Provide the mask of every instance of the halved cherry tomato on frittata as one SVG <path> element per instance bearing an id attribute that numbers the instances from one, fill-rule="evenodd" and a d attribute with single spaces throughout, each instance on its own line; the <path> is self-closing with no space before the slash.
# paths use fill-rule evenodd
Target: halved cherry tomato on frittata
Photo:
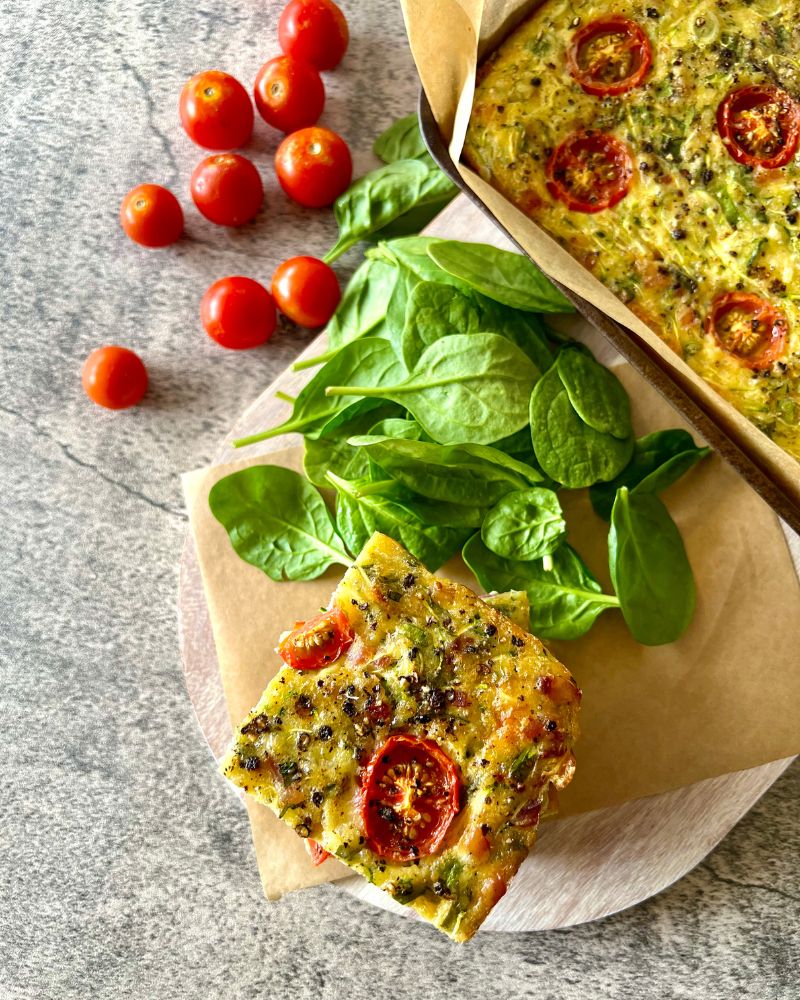
<path id="1" fill-rule="evenodd" d="M 215 150 L 229 150 L 244 146 L 251 137 L 254 119 L 252 104 L 245 88 L 233 76 L 218 70 L 209 70 L 197 74 L 185 84 L 180 96 L 179 109 L 182 125 L 188 136 L 198 145 Z"/>
<path id="2" fill-rule="evenodd" d="M 585 92 L 600 97 L 620 95 L 641 84 L 652 62 L 652 50 L 648 37 L 636 22 L 623 16 L 611 15 L 592 21 L 578 30 L 567 53 L 568 67 L 573 77 Z"/>
<path id="3" fill-rule="evenodd" d="M 304 622 L 297 623 L 294 629 L 279 643 L 278 653 L 290 667 L 299 670 L 309 670 L 323 668 L 338 659 L 350 646 L 354 637 L 347 617 L 339 608 L 335 608 Z"/>
<path id="4" fill-rule="evenodd" d="M 320 866 L 331 854 L 315 841 L 310 839 L 305 842 L 311 858 L 313 866 Z"/>
<path id="5" fill-rule="evenodd" d="M 323 111 L 325 102 L 325 89 L 319 73 L 312 65 L 294 57 L 284 55 L 270 60 L 261 67 L 255 80 L 254 91 L 255 103 L 260 115 L 269 125 L 286 133 L 316 124 Z"/>
<path id="6" fill-rule="evenodd" d="M 784 315 L 776 306 L 752 293 L 734 291 L 717 296 L 706 322 L 707 329 L 721 347 L 736 357 L 752 370 L 766 369 L 783 354 L 789 326 Z"/>
<path id="7" fill-rule="evenodd" d="M 461 780 L 457 766 L 434 741 L 417 737 L 411 734 L 397 734 L 389 738 L 373 755 L 367 766 L 361 785 L 361 818 L 368 847 L 377 855 L 391 861 L 402 862 L 434 854 L 438 849 L 460 807 Z"/>
<path id="8" fill-rule="evenodd" d="M 625 144 L 614 136 L 600 132 L 582 131 L 570 136 L 553 151 L 546 168 L 548 190 L 553 197 L 561 201 L 571 210 L 594 214 L 617 204 L 629 191 L 633 175 L 633 162 Z"/>
<path id="9" fill-rule="evenodd" d="M 786 165 L 795 154 L 800 136 L 800 106 L 786 91 L 771 85 L 752 85 L 731 91 L 720 104 L 717 111 L 717 124 L 719 133 L 726 150 L 735 161 L 746 166 L 773 169 Z"/>

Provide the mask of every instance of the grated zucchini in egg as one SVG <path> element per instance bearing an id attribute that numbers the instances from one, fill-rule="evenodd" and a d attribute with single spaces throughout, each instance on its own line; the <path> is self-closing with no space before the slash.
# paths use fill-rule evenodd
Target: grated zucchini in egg
<path id="1" fill-rule="evenodd" d="M 545 1 L 480 68 L 464 153 L 466 160 L 486 179 L 550 233 L 725 398 L 791 455 L 800 460 L 800 171 L 797 155 L 781 169 L 752 168 L 738 163 L 727 152 L 717 131 L 716 110 L 730 90 L 754 84 L 774 84 L 800 101 L 800 2 L 705 0 L 689 5 L 675 1 L 607 4 L 591 0 L 556 3 Z M 631 189 L 617 205 L 595 214 L 572 211 L 548 192 L 544 170 L 554 148 L 573 132 L 589 129 L 609 133 L 626 143 L 636 165 Z M 600 98 L 585 92 L 568 71 L 567 53 L 576 29 L 610 13 L 635 20 L 651 41 L 653 63 L 642 84 L 618 96 Z M 784 354 L 763 370 L 755 371 L 721 347 L 706 329 L 706 320 L 715 297 L 736 290 L 754 293 L 780 309 L 789 324 Z"/>

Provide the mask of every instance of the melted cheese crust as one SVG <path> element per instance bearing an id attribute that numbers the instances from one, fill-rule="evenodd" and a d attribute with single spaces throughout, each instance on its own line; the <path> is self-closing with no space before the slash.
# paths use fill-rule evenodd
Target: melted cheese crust
<path id="1" fill-rule="evenodd" d="M 646 3 L 548 0 L 482 65 L 464 151 L 468 163 L 538 223 L 616 294 L 703 378 L 793 457 L 800 459 L 800 163 L 799 159 L 778 170 L 751 169 L 735 162 L 725 150 L 716 127 L 716 109 L 730 89 L 751 84 L 774 83 L 800 99 L 800 4 L 794 0 L 703 0 L 689 5 L 673 0 Z M 545 185 L 545 166 L 552 150 L 574 131 L 590 128 L 610 133 L 627 143 L 636 165 L 632 188 L 618 205 L 594 215 L 570 210 L 549 195 Z M 566 67 L 566 52 L 577 28 L 611 12 L 632 18 L 646 31 L 653 49 L 653 64 L 642 85 L 620 96 L 603 99 L 584 93 Z M 766 298 L 784 312 L 789 324 L 787 352 L 768 370 L 754 373 L 705 334 L 704 322 L 715 296 L 738 288 Z"/>
<path id="2" fill-rule="evenodd" d="M 346 613 L 356 638 L 345 655 L 329 667 L 314 672 L 283 668 L 270 683 L 257 707 L 244 721 L 222 766 L 226 776 L 271 808 L 302 836 L 314 839 L 334 855 L 457 940 L 470 938 L 502 894 L 535 841 L 538 813 L 555 809 L 553 789 L 564 787 L 572 777 L 580 691 L 568 672 L 536 639 L 464 587 L 435 577 L 394 541 L 375 534 L 331 598 Z M 376 748 L 398 731 L 435 740 L 460 769 L 465 801 L 436 854 L 406 863 L 387 862 L 366 847 L 359 812 L 359 784 L 363 770 Z M 499 595 L 499 606 L 528 608 L 508 595 Z"/>

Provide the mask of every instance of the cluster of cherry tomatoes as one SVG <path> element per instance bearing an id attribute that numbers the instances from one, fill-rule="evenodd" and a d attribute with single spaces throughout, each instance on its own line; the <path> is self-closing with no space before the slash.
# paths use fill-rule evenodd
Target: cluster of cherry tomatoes
<path id="1" fill-rule="evenodd" d="M 347 20 L 333 0 L 290 0 L 280 16 L 278 35 L 283 54 L 267 61 L 256 75 L 252 96 L 257 110 L 266 123 L 286 134 L 275 155 L 276 177 L 287 196 L 307 208 L 330 206 L 352 181 L 352 161 L 348 146 L 338 134 L 317 125 L 325 104 L 325 89 L 319 71 L 334 69 L 345 54 L 349 39 Z M 195 75 L 184 85 L 179 104 L 181 124 L 192 142 L 215 153 L 202 159 L 191 175 L 190 194 L 201 215 L 219 226 L 236 227 L 252 221 L 262 206 L 264 191 L 260 173 L 251 160 L 234 151 L 248 145 L 254 126 L 253 100 L 240 82 L 227 73 L 212 69 Z M 335 273 L 322 260 L 300 255 L 282 263 L 274 273 L 270 290 L 251 278 L 237 275 L 224 277 L 210 286 L 202 297 L 199 316 L 208 335 L 225 348 L 246 349 L 265 343 L 272 335 L 277 323 L 276 306 L 292 321 L 312 329 L 326 324 L 337 307 L 341 293 Z M 83 366 L 83 386 L 88 396 L 98 404 L 115 410 L 138 404 L 147 389 L 147 370 L 139 357 L 128 349 L 111 345 L 92 352 Z M 135 242 L 151 249 L 176 243 L 184 231 L 184 215 L 179 201 L 169 189 L 155 184 L 140 184 L 121 201 L 120 220 L 125 233 Z"/>

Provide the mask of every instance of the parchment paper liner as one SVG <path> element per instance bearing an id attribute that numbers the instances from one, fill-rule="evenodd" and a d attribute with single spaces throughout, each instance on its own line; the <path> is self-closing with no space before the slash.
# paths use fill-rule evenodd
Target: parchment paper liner
<path id="1" fill-rule="evenodd" d="M 587 636 L 574 642 L 552 644 L 555 652 L 572 670 L 584 692 L 577 776 L 560 798 L 564 816 L 666 791 L 728 772 L 755 766 L 800 752 L 800 589 L 779 524 L 769 508 L 721 460 L 712 456 L 666 493 L 665 499 L 682 532 L 698 584 L 698 614 L 687 634 L 673 645 L 648 649 L 633 642 L 618 612 L 606 612 Z M 213 483 L 235 469 L 265 462 L 301 469 L 302 449 L 296 447 L 185 475 L 184 490 L 211 619 L 223 685 L 233 726 L 251 709 L 280 662 L 273 650 L 280 631 L 325 604 L 342 571 L 336 566 L 317 582 L 275 583 L 236 556 L 225 532 L 208 510 L 207 497 Z M 260 873 L 268 897 L 347 875 L 349 870 L 333 859 L 314 869 L 299 838 L 264 806 L 247 799 Z M 595 516 L 584 493 L 564 493 L 571 541 L 608 589 L 606 525 Z M 682 423 L 668 404 L 626 365 L 616 370 L 633 394 L 636 434 Z M 475 588 L 476 584 L 458 559 L 441 572 Z"/>

